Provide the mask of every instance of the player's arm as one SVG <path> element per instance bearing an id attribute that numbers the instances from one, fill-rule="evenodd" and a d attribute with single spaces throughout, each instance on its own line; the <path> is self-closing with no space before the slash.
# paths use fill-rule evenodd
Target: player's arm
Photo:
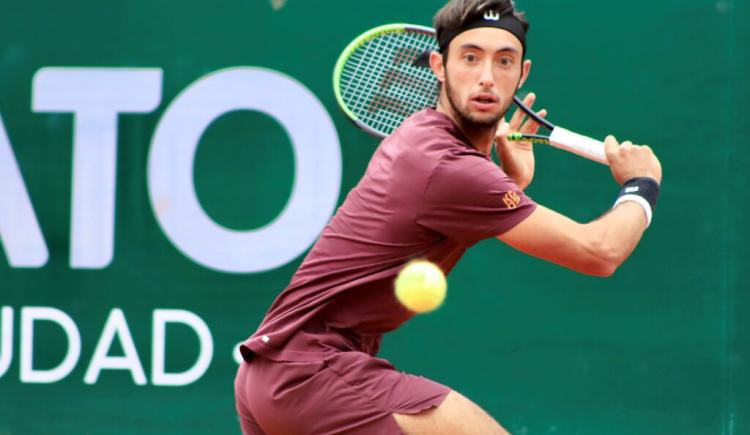
<path id="1" fill-rule="evenodd" d="M 620 205 L 599 219 L 587 224 L 580 224 L 554 211 L 539 205 L 530 216 L 510 230 L 497 237 L 514 248 L 525 253 L 571 269 L 586 274 L 598 276 L 610 276 L 631 253 L 640 239 L 646 226 L 646 221 L 643 210 L 637 203 L 629 202 Z"/>
<path id="2" fill-rule="evenodd" d="M 528 218 L 497 238 L 523 252 L 582 273 L 599 276 L 609 276 L 622 264 L 635 248 L 647 226 L 646 204 L 633 197 L 634 201 L 625 201 L 600 218 L 587 224 L 581 224 L 540 205 Z M 639 177 L 654 179 L 657 184 L 661 182 L 661 165 L 649 147 L 632 145 L 629 141 L 619 145 L 611 135 L 605 142 L 607 155 L 614 178 L 621 184 Z"/>

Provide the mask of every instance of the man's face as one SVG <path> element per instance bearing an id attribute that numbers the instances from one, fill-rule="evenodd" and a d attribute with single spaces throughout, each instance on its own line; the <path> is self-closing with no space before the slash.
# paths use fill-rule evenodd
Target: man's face
<path id="1" fill-rule="evenodd" d="M 448 102 L 455 116 L 465 127 L 482 128 L 494 128 L 510 106 L 513 96 L 527 74 L 531 63 L 522 61 L 522 46 L 519 40 L 509 32 L 496 28 L 484 27 L 463 32 L 450 42 L 448 58 L 443 71 L 443 87 L 440 98 Z"/>

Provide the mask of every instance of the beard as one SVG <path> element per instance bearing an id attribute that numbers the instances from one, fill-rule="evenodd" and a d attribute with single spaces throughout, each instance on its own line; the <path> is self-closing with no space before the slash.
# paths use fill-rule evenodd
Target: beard
<path id="1" fill-rule="evenodd" d="M 493 130 L 497 128 L 499 122 L 505 115 L 511 103 L 509 102 L 499 111 L 497 115 L 487 114 L 482 115 L 471 113 L 467 107 L 460 107 L 460 97 L 455 93 L 446 74 L 444 84 L 448 102 L 461 126 L 464 131 L 470 131 L 480 133 L 489 130 Z"/>

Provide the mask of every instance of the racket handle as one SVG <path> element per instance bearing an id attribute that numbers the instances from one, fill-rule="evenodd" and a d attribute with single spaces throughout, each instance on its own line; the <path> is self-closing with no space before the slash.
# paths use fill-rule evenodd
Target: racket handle
<path id="1" fill-rule="evenodd" d="M 549 139 L 550 145 L 574 153 L 583 157 L 603 164 L 608 165 L 603 142 L 578 134 L 560 127 L 555 127 L 550 135 Z"/>

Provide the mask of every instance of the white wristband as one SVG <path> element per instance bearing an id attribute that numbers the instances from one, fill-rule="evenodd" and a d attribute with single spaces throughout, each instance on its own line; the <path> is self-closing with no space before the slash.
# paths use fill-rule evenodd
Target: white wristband
<path id="1" fill-rule="evenodd" d="M 650 225 L 652 218 L 652 211 L 651 207 L 649 203 L 646 199 L 641 196 L 633 194 L 627 194 L 618 198 L 612 208 L 616 208 L 621 203 L 630 201 L 638 203 L 642 207 L 646 217 L 647 222 L 646 229 Z"/>

